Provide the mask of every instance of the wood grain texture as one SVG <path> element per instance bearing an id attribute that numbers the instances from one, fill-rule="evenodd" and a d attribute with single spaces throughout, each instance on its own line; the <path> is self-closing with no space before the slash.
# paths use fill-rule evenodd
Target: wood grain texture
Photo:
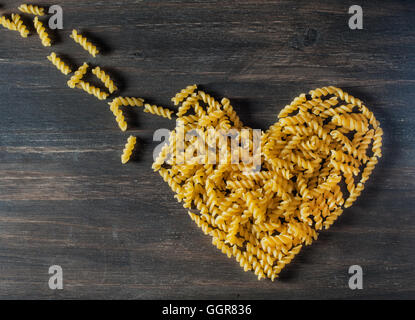
<path id="1" fill-rule="evenodd" d="M 415 27 L 415 3 L 411 1 L 364 1 L 364 30 L 349 30 L 348 25 L 350 1 L 252 1 L 60 1 L 64 11 L 64 29 L 52 33 L 56 44 L 50 48 L 42 47 L 36 34 L 24 40 L 15 32 L 0 29 L 0 299 L 98 298 L 129 299 L 200 298 L 204 299 L 387 298 L 415 298 L 415 223 L 413 218 L 415 203 Z M 345 212 L 330 230 L 323 232 L 313 245 L 304 249 L 276 282 L 260 280 L 218 251 L 193 223 L 161 178 L 151 170 L 152 152 L 157 143 L 151 140 L 156 128 L 174 128 L 174 122 L 135 110 L 127 115 L 131 130 L 127 133 L 120 132 L 106 103 L 66 86 L 67 78 L 58 72 L 45 58 L 53 49 L 75 67 L 86 61 L 110 71 L 124 95 L 139 96 L 159 105 L 171 106 L 170 98 L 187 85 L 196 83 L 217 97 L 229 96 L 244 123 L 263 130 L 276 121 L 278 112 L 298 94 L 324 85 L 335 85 L 362 99 L 374 113 L 385 130 L 383 156 L 360 199 Z M 94 59 L 68 38 L 73 27 L 84 33 L 100 46 L 104 53 Z M 120 155 L 129 134 L 137 135 L 141 151 L 135 161 L 121 166 Z M 64 275 L 64 290 L 53 291 L 48 288 L 48 267 L 54 264 L 62 265 Z M 348 289 L 348 267 L 355 263 L 364 269 L 364 290 Z M 5 13 L 15 12 L 20 2 L 0 0 L 0 10 Z M 40 1 L 47 6 L 56 1 Z"/>

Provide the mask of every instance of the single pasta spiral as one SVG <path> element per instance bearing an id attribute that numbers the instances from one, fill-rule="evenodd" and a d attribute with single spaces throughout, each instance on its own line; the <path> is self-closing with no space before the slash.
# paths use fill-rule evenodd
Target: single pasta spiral
<path id="1" fill-rule="evenodd" d="M 72 72 L 70 67 L 67 65 L 58 57 L 57 56 L 55 52 L 52 52 L 48 57 L 47 55 L 47 59 L 53 63 L 57 68 L 59 70 L 64 74 L 67 75 Z"/>
<path id="2" fill-rule="evenodd" d="M 103 70 L 100 69 L 100 67 L 97 67 L 92 70 L 92 72 L 93 74 L 104 83 L 105 87 L 108 89 L 111 94 L 118 90 L 113 81 L 114 80 L 111 80 L 110 76 L 106 74 Z"/>
<path id="3" fill-rule="evenodd" d="M 349 130 L 355 130 L 359 132 L 367 132 L 368 130 L 368 126 L 367 121 L 363 121 L 362 119 L 355 119 L 357 118 L 352 116 L 355 114 L 350 114 L 346 115 L 336 115 L 332 117 L 332 121 L 335 125 L 339 126 L 343 126 Z"/>
<path id="4" fill-rule="evenodd" d="M 6 28 L 10 30 L 15 31 L 17 30 L 17 27 L 15 23 L 9 19 L 4 16 L 1 16 L 0 21 L 1 25 Z"/>
<path id="5" fill-rule="evenodd" d="M 144 112 L 145 112 L 161 116 L 166 118 L 171 119 L 171 116 L 174 112 L 165 108 L 154 105 L 146 104 L 144 106 Z"/>
<path id="6" fill-rule="evenodd" d="M 51 46 L 51 39 L 50 39 L 48 34 L 46 31 L 46 30 L 41 21 L 40 22 L 37 16 L 34 19 L 34 26 L 41 40 L 43 46 L 47 46 L 45 47 Z"/>
<path id="7" fill-rule="evenodd" d="M 24 13 L 31 14 L 39 16 L 41 16 L 45 15 L 44 8 L 35 5 L 27 4 L 23 4 L 19 6 L 18 9 L 19 10 Z"/>
<path id="8" fill-rule="evenodd" d="M 108 98 L 109 94 L 108 93 L 103 91 L 87 82 L 80 80 L 75 86 L 83 90 L 89 94 L 94 96 L 100 100 L 104 100 Z"/>
<path id="9" fill-rule="evenodd" d="M 184 89 L 183 89 L 178 93 L 170 100 L 174 102 L 174 105 L 177 105 L 189 96 L 193 94 L 193 92 L 197 89 L 197 85 L 194 84 L 189 86 Z"/>
<path id="10" fill-rule="evenodd" d="M 122 110 L 119 109 L 120 103 L 120 102 L 115 99 L 110 103 L 109 102 L 110 108 L 116 118 L 116 121 L 122 131 L 126 131 L 127 129 L 127 124 L 123 115 Z"/>
<path id="11" fill-rule="evenodd" d="M 95 45 L 88 41 L 86 37 L 84 37 L 81 35 L 74 29 L 72 32 L 72 34 L 70 36 L 75 42 L 79 44 L 94 57 L 99 53 L 99 51 Z"/>
<path id="12" fill-rule="evenodd" d="M 116 118 L 116 121 L 122 131 L 126 131 L 127 129 L 127 124 L 123 115 L 122 110 L 118 107 L 123 106 L 143 106 L 144 99 L 140 98 L 130 97 L 119 97 L 121 96 L 114 98 L 112 102 L 110 104 L 109 102 L 110 108 Z"/>
<path id="13" fill-rule="evenodd" d="M 89 67 L 90 66 L 86 63 L 85 63 L 77 69 L 74 74 L 67 83 L 70 88 L 75 88 L 76 84 L 83 78 L 87 71 Z"/>
<path id="14" fill-rule="evenodd" d="M 136 106 L 140 107 L 143 106 L 144 99 L 140 98 L 130 97 L 123 97 L 119 96 L 114 99 L 114 102 L 118 103 L 119 105 L 128 106 Z"/>
<path id="15" fill-rule="evenodd" d="M 122 164 L 124 164 L 128 162 L 129 161 L 133 151 L 136 144 L 136 137 L 132 136 L 131 135 L 128 139 L 124 149 L 121 158 Z"/>
<path id="16" fill-rule="evenodd" d="M 21 36 L 26 39 L 29 33 L 29 32 L 27 28 L 24 24 L 19 14 L 12 14 L 12 18 L 13 22 L 16 26 L 17 31 L 19 31 Z"/>

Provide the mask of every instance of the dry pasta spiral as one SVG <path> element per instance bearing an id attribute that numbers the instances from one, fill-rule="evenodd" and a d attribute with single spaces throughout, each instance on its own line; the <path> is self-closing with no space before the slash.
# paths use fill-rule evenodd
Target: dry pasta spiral
<path id="1" fill-rule="evenodd" d="M 100 100 L 104 100 L 108 98 L 109 94 L 94 86 L 89 83 L 82 80 L 80 80 L 76 85 L 76 87 L 81 89 L 88 93 L 89 94 L 94 96 Z"/>
<path id="2" fill-rule="evenodd" d="M 13 22 L 16 26 L 17 32 L 18 30 L 20 34 L 23 38 L 27 38 L 29 31 L 25 25 L 24 24 L 19 14 L 12 14 L 12 18 Z"/>
<path id="3" fill-rule="evenodd" d="M 146 104 L 144 106 L 144 112 L 145 112 L 161 116 L 166 118 L 171 119 L 171 117 L 174 112 L 165 108 L 154 105 Z"/>
<path id="4" fill-rule="evenodd" d="M 97 67 L 92 70 L 92 72 L 93 74 L 104 83 L 105 87 L 108 89 L 111 94 L 118 90 L 113 81 L 108 74 L 107 74 L 99 67 Z"/>
<path id="5" fill-rule="evenodd" d="M 45 15 L 45 11 L 44 8 L 35 5 L 27 4 L 23 4 L 18 7 L 18 8 L 21 12 L 34 15 L 41 16 Z"/>
<path id="6" fill-rule="evenodd" d="M 121 105 L 119 100 L 115 99 L 110 103 L 109 102 L 110 108 L 116 118 L 115 119 L 119 127 L 122 131 L 126 131 L 127 129 L 127 123 L 121 109 L 119 109 L 120 105 Z"/>
<path id="7" fill-rule="evenodd" d="M 132 136 L 131 135 L 128 139 L 122 154 L 121 159 L 123 165 L 129 161 L 136 144 L 136 137 Z"/>
<path id="8" fill-rule="evenodd" d="M 17 28 L 16 24 L 5 16 L 1 16 L 0 21 L 0 22 L 3 27 L 16 32 Z"/>
<path id="9" fill-rule="evenodd" d="M 76 84 L 80 82 L 79 81 L 83 79 L 84 75 L 86 74 L 89 67 L 90 66 L 86 63 L 85 63 L 77 69 L 74 74 L 67 83 L 70 88 L 75 88 Z"/>
<path id="10" fill-rule="evenodd" d="M 191 85 L 183 89 L 172 98 L 171 101 L 173 101 L 175 105 L 177 105 L 189 96 L 193 94 L 193 92 L 197 89 L 197 85 Z"/>
<path id="11" fill-rule="evenodd" d="M 45 47 L 51 46 L 51 40 L 47 32 L 46 33 L 46 28 L 44 27 L 42 22 L 39 20 L 37 16 L 34 19 L 34 26 L 41 40 L 43 46 L 47 46 Z"/>
<path id="12" fill-rule="evenodd" d="M 70 36 L 75 42 L 81 45 L 83 49 L 87 51 L 94 57 L 99 53 L 99 51 L 96 46 L 89 42 L 87 38 L 79 34 L 78 34 L 77 30 L 73 29 L 72 34 Z"/>
<path id="13" fill-rule="evenodd" d="M 67 75 L 72 72 L 70 67 L 67 65 L 58 57 L 57 56 L 55 52 L 52 52 L 48 57 L 47 56 L 48 60 L 52 62 L 56 67 L 59 70 L 64 74 Z"/>
<path id="14" fill-rule="evenodd" d="M 119 105 L 128 106 L 135 106 L 139 107 L 143 106 L 144 99 L 140 98 L 132 97 L 123 97 L 119 96 L 114 99 L 114 102 L 118 103 Z"/>

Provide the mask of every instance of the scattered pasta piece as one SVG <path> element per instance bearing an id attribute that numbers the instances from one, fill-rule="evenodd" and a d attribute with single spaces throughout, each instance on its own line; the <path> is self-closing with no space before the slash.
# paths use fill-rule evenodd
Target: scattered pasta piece
<path id="1" fill-rule="evenodd" d="M 18 8 L 21 12 L 38 16 L 42 16 L 45 15 L 44 8 L 35 5 L 27 4 L 23 4 L 18 7 Z"/>
<path id="2" fill-rule="evenodd" d="M 154 105 L 146 104 L 144 106 L 144 112 L 150 113 L 161 116 L 166 118 L 171 119 L 171 116 L 174 112 L 168 109 Z"/>
<path id="3" fill-rule="evenodd" d="M 174 105 L 177 105 L 189 96 L 193 94 L 193 92 L 197 89 L 197 85 L 191 85 L 183 89 L 178 93 L 170 100 L 174 102 Z"/>
<path id="4" fill-rule="evenodd" d="M 111 94 L 118 90 L 118 89 L 114 84 L 113 80 L 102 70 L 101 71 L 100 67 L 97 67 L 93 69 L 92 72 L 97 78 L 101 80 L 101 81 L 109 91 Z"/>
<path id="5" fill-rule="evenodd" d="M 40 22 L 37 16 L 34 19 L 34 26 L 41 40 L 42 44 L 42 45 L 46 47 L 51 46 L 51 40 L 46 30 L 41 21 Z"/>
<path id="6" fill-rule="evenodd" d="M 84 37 L 81 35 L 74 29 L 72 32 L 72 34 L 70 36 L 75 42 L 79 44 L 94 57 L 99 53 L 99 51 L 95 45 L 88 41 L 86 37 Z"/>
<path id="7" fill-rule="evenodd" d="M 16 26 L 17 31 L 19 31 L 21 36 L 26 39 L 29 33 L 29 32 L 27 28 L 24 24 L 19 14 L 12 14 L 12 18 L 13 22 Z"/>
<path id="8" fill-rule="evenodd" d="M 57 56 L 55 52 L 52 52 L 48 57 L 47 55 L 48 60 L 52 62 L 57 68 L 59 70 L 64 74 L 67 75 L 72 72 L 70 67 L 67 65 L 58 57 Z"/>
<path id="9" fill-rule="evenodd" d="M 144 99 L 140 98 L 130 97 L 119 97 L 121 96 L 114 98 L 112 102 L 110 104 L 109 102 L 110 108 L 116 118 L 116 121 L 122 131 L 126 131 L 127 129 L 127 124 L 124 117 L 121 108 L 120 110 L 120 106 L 143 106 Z"/>
<path id="10" fill-rule="evenodd" d="M 121 106 L 120 100 L 116 98 L 110 104 L 109 102 L 110 108 L 116 118 L 116 121 L 119 127 L 122 131 L 126 131 L 127 129 L 127 124 L 123 115 L 122 111 L 119 107 Z"/>
<path id="11" fill-rule="evenodd" d="M 131 135 L 128 139 L 122 154 L 121 159 L 122 164 L 126 164 L 129 161 L 136 144 L 136 137 L 132 136 Z"/>
<path id="12" fill-rule="evenodd" d="M 90 66 L 86 63 L 85 63 L 77 69 L 74 74 L 67 83 L 70 88 L 75 88 L 76 84 L 80 82 L 78 81 L 81 81 L 86 73 L 89 67 Z"/>
<path id="13" fill-rule="evenodd" d="M 13 31 L 16 31 L 17 29 L 17 27 L 15 23 L 9 19 L 4 16 L 1 16 L 0 21 L 0 22 L 3 27 Z"/>
<path id="14" fill-rule="evenodd" d="M 108 98 L 109 94 L 107 92 L 103 91 L 87 82 L 83 81 L 84 80 L 79 80 L 76 85 L 76 87 L 81 89 L 88 93 L 89 94 L 94 96 L 100 100 L 104 100 Z"/>
<path id="15" fill-rule="evenodd" d="M 120 97 L 117 97 L 113 100 L 116 102 L 120 105 L 127 106 L 133 106 L 142 107 L 143 105 L 144 99 L 140 98 L 130 97 L 124 97 L 118 96 Z"/>
<path id="16" fill-rule="evenodd" d="M 209 129 L 237 130 L 242 136 L 244 127 L 226 97 L 219 102 L 201 90 L 186 96 L 177 96 L 182 103 L 179 109 L 176 128 L 171 132 L 169 140 L 153 163 L 153 167 L 175 193 L 175 197 L 186 209 L 193 209 L 189 213 L 190 217 L 203 232 L 212 237 L 212 244 L 229 257 L 234 257 L 245 271 L 252 270 L 259 279 L 267 277 L 274 281 L 285 266 L 291 262 L 304 245 L 310 245 L 318 236 L 318 232 L 324 228 L 328 229 L 341 214 L 344 208 L 350 207 L 362 191 L 381 154 L 383 132 L 373 114 L 360 100 L 335 87 L 325 87 L 309 91 L 309 95 L 302 94 L 280 112 L 279 121 L 270 127 L 260 138 L 261 155 L 261 165 L 254 170 L 253 163 L 230 162 L 232 151 L 230 143 L 221 144 L 216 149 L 216 137 L 209 137 Z M 201 137 L 209 152 L 194 156 L 195 139 Z M 242 143 L 237 146 L 236 154 L 247 151 L 249 155 L 254 155 L 253 143 Z M 225 162 L 211 163 L 206 160 L 211 151 L 215 158 L 225 155 Z M 198 136 L 187 139 L 185 135 L 196 131 Z M 341 182 L 346 185 L 347 193 L 340 188 Z M 183 161 L 189 150 L 191 157 Z M 248 130 L 248 137 L 253 137 L 253 132 Z"/>

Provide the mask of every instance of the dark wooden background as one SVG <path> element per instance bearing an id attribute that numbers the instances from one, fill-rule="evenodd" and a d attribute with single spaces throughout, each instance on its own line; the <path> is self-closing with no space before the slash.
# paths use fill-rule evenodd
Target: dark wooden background
<path id="1" fill-rule="evenodd" d="M 23 39 L 15 32 L 0 29 L 0 298 L 92 298 L 131 299 L 200 298 L 204 299 L 387 298 L 415 298 L 414 246 L 415 242 L 415 130 L 415 3 L 411 1 L 360 1 L 364 12 L 364 30 L 350 30 L 348 9 L 355 1 L 137 1 L 74 1 L 40 1 L 42 5 L 61 4 L 64 12 L 64 29 L 54 33 L 56 45 L 44 49 L 36 35 Z M 236 262 L 219 252 L 193 223 L 161 178 L 151 170 L 154 129 L 173 128 L 174 122 L 137 111 L 128 114 L 130 133 L 120 132 L 106 103 L 66 86 L 67 78 L 58 72 L 45 58 L 52 50 L 64 55 L 74 67 L 86 61 L 110 70 L 125 95 L 140 96 L 160 105 L 171 106 L 170 98 L 183 87 L 195 83 L 217 97 L 229 97 L 245 123 L 255 128 L 265 129 L 276 121 L 278 111 L 300 93 L 326 85 L 335 85 L 364 100 L 380 121 L 385 132 L 383 157 L 361 197 L 352 208 L 347 209 L 334 226 L 321 234 L 319 240 L 305 249 L 282 273 L 279 281 L 257 280 L 252 273 L 243 271 Z M 84 32 L 103 48 L 103 55 L 93 59 L 68 37 L 74 27 Z M 140 139 L 140 151 L 135 161 L 121 166 L 120 155 L 129 133 Z M 53 291 L 48 288 L 48 267 L 55 264 L 63 267 L 65 289 Z M 364 269 L 364 290 L 348 289 L 348 267 L 356 263 Z M 14 12 L 20 1 L 0 1 L 2 13 Z"/>

